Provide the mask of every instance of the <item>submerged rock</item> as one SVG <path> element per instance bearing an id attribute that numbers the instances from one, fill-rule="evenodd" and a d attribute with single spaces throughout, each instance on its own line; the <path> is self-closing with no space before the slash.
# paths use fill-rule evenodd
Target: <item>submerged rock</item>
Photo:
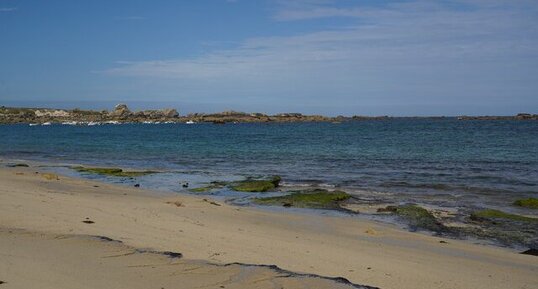
<path id="1" fill-rule="evenodd" d="M 406 205 L 402 206 L 398 206 L 394 212 L 394 213 L 407 221 L 410 226 L 412 230 L 421 229 L 425 229 L 430 230 L 436 232 L 441 232 L 446 230 L 446 227 L 439 221 L 435 217 L 432 213 L 425 209 L 419 206 L 415 205 Z"/>
<path id="2" fill-rule="evenodd" d="M 218 181 L 214 181 L 209 184 L 209 185 L 201 187 L 191 189 L 188 191 L 195 193 L 205 193 L 211 191 L 215 189 L 221 189 L 228 185 L 228 182 Z"/>
<path id="3" fill-rule="evenodd" d="M 529 199 L 524 199 L 516 200 L 513 204 L 513 205 L 521 207 L 529 208 L 534 209 L 538 209 L 538 198 L 527 198 Z"/>
<path id="4" fill-rule="evenodd" d="M 73 167 L 71 168 L 79 172 L 88 173 L 111 176 L 120 177 L 134 177 L 157 173 L 156 171 L 123 171 L 122 169 L 118 168 L 95 168 L 77 167 Z"/>
<path id="5" fill-rule="evenodd" d="M 254 202 L 263 205 L 278 205 L 286 207 L 312 208 L 325 209 L 341 209 L 340 204 L 351 197 L 349 194 L 341 191 L 335 191 L 331 192 L 326 190 L 318 189 L 306 191 L 296 192 L 289 195 L 255 199 Z"/>
<path id="6" fill-rule="evenodd" d="M 387 206 L 383 208 L 378 208 L 377 211 L 379 213 L 395 213 L 397 211 L 398 207 L 393 205 L 388 205 L 390 206 Z"/>
<path id="7" fill-rule="evenodd" d="M 538 218 L 533 218 L 504 212 L 492 209 L 485 209 L 471 213 L 469 218 L 476 226 L 472 227 L 453 229 L 463 235 L 472 236 L 483 239 L 495 240 L 504 245 L 511 246 L 516 245 L 521 245 L 533 248 L 538 244 Z"/>
<path id="8" fill-rule="evenodd" d="M 242 181 L 236 182 L 231 185 L 231 189 L 242 192 L 265 192 L 274 189 L 279 186 L 281 180 L 281 176 L 275 176 L 268 180 L 249 180 L 249 179 Z"/>
<path id="9" fill-rule="evenodd" d="M 532 218 L 514 214 L 512 214 L 497 210 L 493 209 L 484 209 L 484 210 L 473 212 L 470 216 L 471 220 L 476 221 L 488 221 L 493 222 L 506 220 L 524 222 L 538 222 L 538 218 Z"/>

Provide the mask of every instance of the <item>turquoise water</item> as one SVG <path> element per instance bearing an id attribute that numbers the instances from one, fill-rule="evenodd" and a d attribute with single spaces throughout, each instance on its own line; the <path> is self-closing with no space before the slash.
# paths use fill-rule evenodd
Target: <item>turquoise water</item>
<path id="1" fill-rule="evenodd" d="M 287 186 L 311 186 L 338 187 L 369 200 L 428 203 L 439 206 L 484 206 L 503 207 L 518 198 L 538 195 L 538 121 L 462 121 L 447 119 L 398 119 L 339 123 L 239 124 L 214 125 L 210 124 L 138 124 L 87 126 L 54 125 L 48 126 L 0 125 L 0 157 L 7 159 L 24 159 L 60 163 L 70 163 L 164 170 L 169 173 L 142 178 L 149 187 L 181 192 L 178 180 L 187 179 L 194 183 L 219 179 L 238 179 L 249 176 L 281 175 Z"/>

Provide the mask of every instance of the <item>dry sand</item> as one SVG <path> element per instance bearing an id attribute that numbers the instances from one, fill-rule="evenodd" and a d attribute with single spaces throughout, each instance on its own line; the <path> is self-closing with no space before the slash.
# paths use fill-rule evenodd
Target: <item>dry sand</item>
<path id="1" fill-rule="evenodd" d="M 34 168 L 0 168 L 0 280 L 5 281 L 0 288 L 219 288 L 262 288 L 277 284 L 287 288 L 331 288 L 345 285 L 318 278 L 279 278 L 279 274 L 286 274 L 268 268 L 236 266 L 229 267 L 215 266 L 208 263 L 223 264 L 238 262 L 252 264 L 273 264 L 290 271 L 332 277 L 343 277 L 354 283 L 385 288 L 538 288 L 538 257 L 518 254 L 512 250 L 455 240 L 439 243 L 443 239 L 422 234 L 406 232 L 393 226 L 349 217 L 337 217 L 273 212 L 252 208 L 236 207 L 191 196 L 176 196 L 61 176 L 46 178 Z M 159 254 L 135 254 L 118 258 L 103 258 L 113 251 L 124 252 L 136 248 L 152 248 L 149 250 L 181 252 L 184 258 L 172 261 Z M 90 235 L 106 236 L 124 243 L 106 242 L 86 237 Z M 193 264 L 202 264 L 201 272 L 184 272 Z M 153 268 L 128 267 L 134 264 L 158 264 Z M 258 271 L 243 278 L 253 268 Z M 69 238 L 57 238 L 66 234 Z M 263 283 L 251 283 L 260 279 Z"/>

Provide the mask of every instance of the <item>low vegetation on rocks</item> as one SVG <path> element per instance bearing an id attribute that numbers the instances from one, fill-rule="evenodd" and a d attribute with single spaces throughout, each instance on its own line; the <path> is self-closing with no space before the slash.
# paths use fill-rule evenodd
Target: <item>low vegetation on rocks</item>
<path id="1" fill-rule="evenodd" d="M 495 222 L 497 220 L 505 220 L 525 222 L 538 222 L 538 218 L 532 218 L 524 216 L 508 213 L 499 210 L 491 209 L 485 209 L 479 211 L 473 212 L 470 216 L 471 220 L 478 221 L 491 221 Z"/>
<path id="2" fill-rule="evenodd" d="M 262 205 L 269 205 L 289 207 L 307 208 L 328 209 L 341 209 L 340 204 L 350 198 L 350 195 L 342 191 L 329 191 L 321 189 L 317 189 L 313 190 L 309 190 L 294 192 L 288 195 L 263 198 L 259 198 L 255 199 L 255 203 Z"/>
<path id="3" fill-rule="evenodd" d="M 230 185 L 231 189 L 236 191 L 243 192 L 266 192 L 274 189 L 278 187 L 281 180 L 281 176 L 275 176 L 270 179 L 266 180 L 255 180 L 249 179 L 242 181 L 235 182 Z"/>
<path id="4" fill-rule="evenodd" d="M 77 167 L 73 167 L 72 169 L 82 173 L 88 173 L 102 175 L 118 177 L 134 177 L 143 176 L 145 175 L 157 173 L 156 171 L 125 171 L 119 168 L 97 168 Z"/>
<path id="5" fill-rule="evenodd" d="M 538 198 L 527 198 L 529 199 L 524 199 L 516 200 L 513 204 L 516 206 L 534 209 L 538 209 Z"/>

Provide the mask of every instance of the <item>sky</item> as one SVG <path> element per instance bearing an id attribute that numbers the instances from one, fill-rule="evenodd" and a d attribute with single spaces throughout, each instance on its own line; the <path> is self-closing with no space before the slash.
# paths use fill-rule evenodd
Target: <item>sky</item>
<path id="1" fill-rule="evenodd" d="M 181 114 L 230 110 L 267 113 L 290 112 L 332 115 L 510 115 L 522 112 L 538 113 L 538 0 L 400 0 L 396 1 L 382 0 L 250 0 L 144 1 L 0 0 L 0 105 L 44 107 L 110 109 L 117 103 L 126 103 L 133 109 L 176 107 Z"/>

